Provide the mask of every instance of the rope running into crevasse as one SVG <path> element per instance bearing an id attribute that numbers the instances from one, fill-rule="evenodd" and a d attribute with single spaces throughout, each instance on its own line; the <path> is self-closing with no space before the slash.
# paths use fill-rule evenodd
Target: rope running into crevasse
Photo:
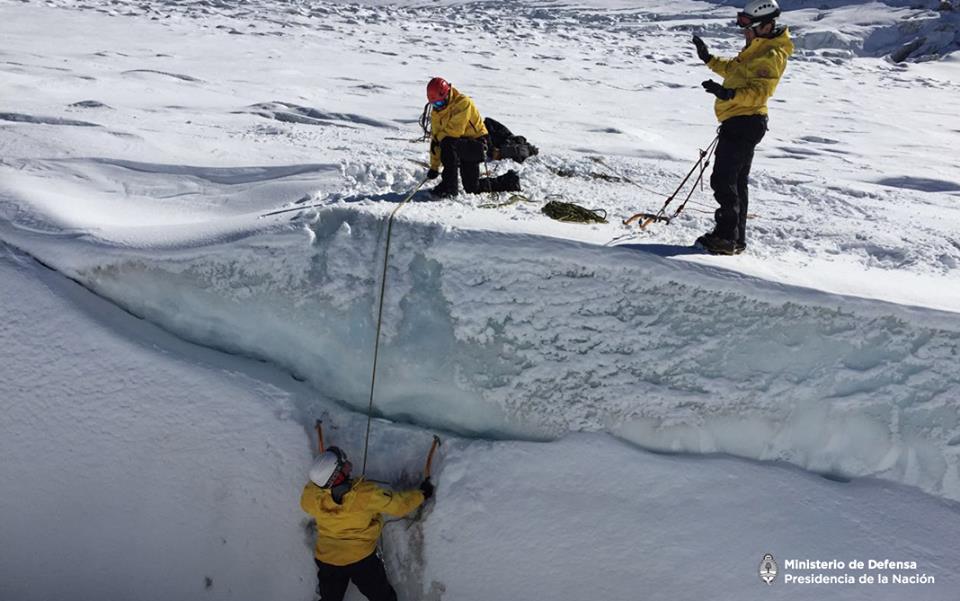
<path id="1" fill-rule="evenodd" d="M 425 177 L 399 204 L 391 213 L 388 221 L 381 281 L 374 351 L 371 379 L 369 401 L 367 412 L 367 420 L 363 454 L 363 459 L 361 475 L 365 475 L 373 411 L 373 407 L 376 379 L 384 302 L 392 229 L 394 219 L 399 210 L 414 196 L 427 181 Z"/>
<path id="2" fill-rule="evenodd" d="M 370 392 L 367 413 L 367 419 L 361 475 L 365 475 L 368 454 L 370 433 L 371 429 L 379 353 L 379 349 L 389 256 L 393 222 L 395 217 L 399 211 L 423 186 L 429 180 L 425 178 L 405 197 L 391 213 L 388 221 L 379 299 L 373 361 L 371 376 Z M 701 151 L 700 159 L 674 193 L 670 195 L 658 214 L 663 214 L 667 206 L 679 192 L 696 168 L 705 158 L 708 165 L 719 138 L 715 138 L 706 151 Z M 601 160 L 596 160 L 609 170 L 621 176 L 625 181 L 641 188 L 641 186 L 622 175 Z M 421 126 L 426 131 L 425 125 L 429 114 L 429 104 L 421 116 Z M 515 194 L 507 204 L 527 199 L 523 195 Z M 692 190 L 676 212 L 678 215 L 690 199 Z M 699 182 L 707 165 L 703 165 L 696 181 Z M 501 206 L 492 202 L 490 206 Z"/>

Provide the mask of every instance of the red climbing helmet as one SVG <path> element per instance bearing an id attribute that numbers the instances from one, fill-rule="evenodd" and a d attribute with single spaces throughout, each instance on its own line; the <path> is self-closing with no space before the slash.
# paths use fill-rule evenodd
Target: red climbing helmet
<path id="1" fill-rule="evenodd" d="M 437 102 L 446 101 L 449 95 L 451 88 L 451 84 L 444 79 L 439 77 L 434 77 L 429 82 L 427 86 L 427 100 L 432 103 Z"/>

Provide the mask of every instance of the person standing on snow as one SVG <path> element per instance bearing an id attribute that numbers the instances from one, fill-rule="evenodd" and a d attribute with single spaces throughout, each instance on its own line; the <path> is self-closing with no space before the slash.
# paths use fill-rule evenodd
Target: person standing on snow
<path id="1" fill-rule="evenodd" d="M 442 174 L 441 182 L 431 191 L 434 198 L 447 198 L 457 196 L 459 190 L 458 173 L 462 177 L 464 190 L 468 193 L 520 191 L 519 175 L 513 170 L 495 178 L 479 178 L 480 164 L 486 160 L 490 143 L 487 129 L 473 101 L 442 78 L 435 77 L 427 84 L 427 96 L 431 109 L 431 129 L 430 168 L 427 175 L 428 179 L 435 179 Z"/>
<path id="2" fill-rule="evenodd" d="M 301 508 L 316 520 L 315 562 L 318 568 L 320 601 L 342 601 L 351 580 L 370 601 L 397 601 L 397 595 L 387 578 L 383 562 L 376 549 L 383 526 L 383 514 L 399 517 L 410 513 L 433 495 L 434 488 L 428 476 L 421 484 L 419 490 L 394 492 L 362 479 L 350 480 L 352 466 L 344 452 L 337 447 L 332 446 L 318 456 L 309 473 L 310 480 L 304 488 L 300 499 Z"/>
<path id="3" fill-rule="evenodd" d="M 710 183 L 720 207 L 715 213 L 716 225 L 713 231 L 698 238 L 697 244 L 712 254 L 739 255 L 746 247 L 745 229 L 748 206 L 748 178 L 755 149 L 767 130 L 767 101 L 773 94 L 785 70 L 788 58 L 794 49 L 787 27 L 777 26 L 776 19 L 781 13 L 777 0 L 750 0 L 737 16 L 737 24 L 743 31 L 746 42 L 744 49 L 732 60 L 711 56 L 705 43 L 697 36 L 692 37 L 698 56 L 713 71 L 724 78 L 722 84 L 710 80 L 702 82 L 703 89 L 716 96 L 715 110 L 720 126 L 715 161 Z"/>

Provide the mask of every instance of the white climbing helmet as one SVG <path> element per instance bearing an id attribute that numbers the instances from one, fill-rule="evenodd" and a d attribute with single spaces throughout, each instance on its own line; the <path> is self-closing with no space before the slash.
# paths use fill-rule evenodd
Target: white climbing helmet
<path id="1" fill-rule="evenodd" d="M 331 446 L 324 452 L 318 456 L 309 472 L 309 478 L 313 483 L 322 488 L 327 488 L 333 485 L 342 472 L 349 473 L 349 468 L 345 469 L 349 464 L 346 455 L 342 450 L 335 446 Z"/>
<path id="2" fill-rule="evenodd" d="M 737 24 L 742 28 L 754 28 L 773 21 L 782 13 L 776 0 L 749 0 L 742 11 L 737 14 Z"/>

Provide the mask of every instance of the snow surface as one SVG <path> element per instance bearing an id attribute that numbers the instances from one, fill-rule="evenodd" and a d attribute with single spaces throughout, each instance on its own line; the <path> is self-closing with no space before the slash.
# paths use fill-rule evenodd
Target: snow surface
<path id="1" fill-rule="evenodd" d="M 710 76 L 693 54 L 688 37 L 698 32 L 715 52 L 733 54 L 740 44 L 729 5 L 693 2 L 312 3 L 0 1 L 4 94 L 0 108 L 0 239 L 3 243 L 2 481 L 0 539 L 19 551 L 0 555 L 0 598 L 310 598 L 313 582 L 308 530 L 295 502 L 310 458 L 310 425 L 321 413 L 355 457 L 362 447 L 386 216 L 423 178 L 426 144 L 415 143 L 423 82 L 439 73 L 476 99 L 479 108 L 540 145 L 542 155 L 519 168 L 530 203 L 482 196 L 405 205 L 393 231 L 376 413 L 371 475 L 400 485 L 415 483 L 431 429 L 447 431 L 436 503 L 421 522 L 389 525 L 384 541 L 388 565 L 403 598 L 700 598 L 720 591 L 731 598 L 892 598 L 949 599 L 957 584 L 955 500 L 960 500 L 958 200 L 958 82 L 956 14 L 915 8 L 909 2 L 784 2 L 798 50 L 771 106 L 771 128 L 754 162 L 749 251 L 738 257 L 708 257 L 687 246 L 713 222 L 709 191 L 697 192 L 682 217 L 640 233 L 619 223 L 637 210 L 656 210 L 713 135 L 711 103 L 698 84 Z M 764 553 L 813 558 L 846 555 L 918 561 L 936 586 L 759 589 L 756 566 Z M 610 212 L 609 225 L 581 226 L 552 222 L 538 210 L 553 195 Z"/>

